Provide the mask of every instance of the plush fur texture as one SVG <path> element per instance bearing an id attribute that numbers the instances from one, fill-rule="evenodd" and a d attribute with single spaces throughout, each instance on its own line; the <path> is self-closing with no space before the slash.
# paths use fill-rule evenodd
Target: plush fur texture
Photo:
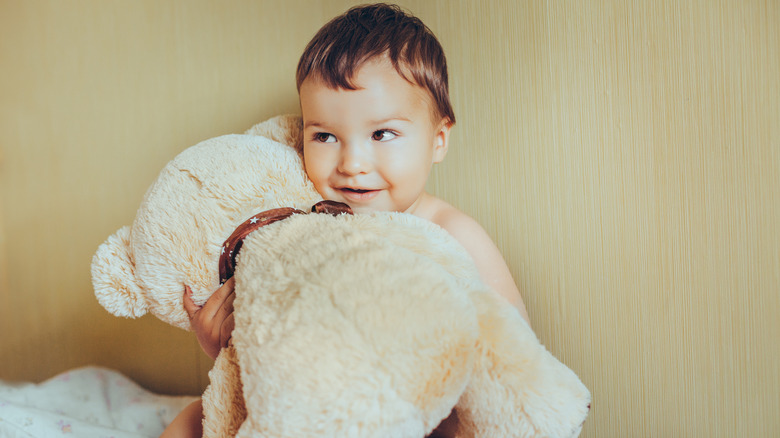
<path id="1" fill-rule="evenodd" d="M 545 350 L 523 319 L 480 281 L 479 274 L 465 250 L 444 230 L 422 219 L 397 212 L 357 215 L 300 214 L 261 228 L 248 236 L 238 257 L 236 272 L 235 328 L 231 347 L 222 351 L 209 375 L 212 382 L 204 395 L 204 436 L 325 437 L 424 437 L 455 409 L 459 420 L 458 437 L 577 436 L 588 411 L 591 397 L 576 375 Z M 181 302 L 184 283 L 192 287 L 196 300 L 203 303 L 219 285 L 217 269 L 221 245 L 237 225 L 257 213 L 277 207 L 293 207 L 306 211 L 320 199 L 303 172 L 300 156 L 300 119 L 281 116 L 252 128 L 249 135 L 220 136 L 184 151 L 167 166 L 145 196 L 132 227 L 123 227 L 100 247 L 93 260 L 93 283 L 100 303 L 113 314 L 136 317 L 148 311 L 176 326 L 188 328 L 188 321 Z"/>
<path id="2" fill-rule="evenodd" d="M 181 328 L 189 328 L 189 321 L 181 303 L 181 294 L 185 283 L 191 287 L 196 304 L 202 304 L 219 286 L 217 261 L 224 241 L 238 225 L 254 214 L 277 207 L 292 207 L 306 209 L 321 199 L 304 173 L 299 152 L 295 149 L 264 136 L 252 135 L 227 135 L 207 140 L 185 150 L 167 164 L 145 195 L 132 226 L 121 229 L 98 248 L 92 264 L 93 285 L 99 302 L 107 309 L 118 316 L 137 317 L 149 312 L 166 322 Z M 295 117 L 281 117 L 252 128 L 250 132 L 268 132 L 269 136 L 286 141 L 301 131 Z"/>

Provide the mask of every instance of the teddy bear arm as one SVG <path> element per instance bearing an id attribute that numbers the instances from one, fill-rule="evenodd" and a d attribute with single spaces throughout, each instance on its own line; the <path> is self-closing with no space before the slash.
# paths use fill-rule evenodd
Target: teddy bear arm
<path id="1" fill-rule="evenodd" d="M 471 295 L 477 309 L 480 327 L 477 358 L 471 380 L 457 406 L 460 423 L 460 436 L 495 437 L 577 436 L 590 409 L 590 393 L 574 372 L 547 351 L 519 313 L 501 302 L 497 295 L 482 291 L 474 291 Z"/>

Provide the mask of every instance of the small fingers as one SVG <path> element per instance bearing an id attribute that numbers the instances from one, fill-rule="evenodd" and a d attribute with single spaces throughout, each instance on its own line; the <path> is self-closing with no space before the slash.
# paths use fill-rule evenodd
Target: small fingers
<path id="1" fill-rule="evenodd" d="M 184 308 L 190 320 L 194 317 L 195 313 L 199 311 L 202 308 L 193 302 L 192 295 L 192 291 L 189 286 L 185 285 L 184 290 L 183 302 Z"/>
<path id="2" fill-rule="evenodd" d="M 220 307 L 213 316 L 213 319 L 217 321 L 224 321 L 230 315 L 232 315 L 234 308 L 233 304 L 235 299 L 235 292 L 231 291 L 231 293 L 225 298 Z"/>
<path id="3" fill-rule="evenodd" d="M 232 332 L 234 329 L 235 325 L 233 313 L 230 313 L 222 324 L 220 331 L 220 344 L 222 348 L 227 347 L 230 340 L 232 336 Z"/>
<path id="4" fill-rule="evenodd" d="M 205 314 L 204 317 L 213 319 L 223 306 L 228 297 L 233 293 L 235 286 L 235 281 L 234 277 L 232 277 L 228 280 L 214 292 L 204 305 L 203 308 Z"/>

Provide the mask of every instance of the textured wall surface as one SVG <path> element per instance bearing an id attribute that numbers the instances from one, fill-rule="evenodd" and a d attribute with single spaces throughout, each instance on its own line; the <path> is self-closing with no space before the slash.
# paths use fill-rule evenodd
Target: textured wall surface
<path id="1" fill-rule="evenodd" d="M 433 171 L 430 189 L 478 219 L 502 251 L 523 294 L 535 330 L 547 348 L 578 373 L 594 395 L 594 405 L 582 436 L 743 436 L 768 437 L 780 434 L 780 347 L 780 3 L 773 1 L 419 1 L 402 1 L 437 33 L 449 58 L 452 97 L 458 119 L 447 160 Z M 272 115 L 298 111 L 293 74 L 300 51 L 319 26 L 355 1 L 140 1 L 134 2 L 5 0 L 0 3 L 0 329 L 0 380 L 41 380 L 65 369 L 92 363 L 118 369 L 149 388 L 168 393 L 200 393 L 210 364 L 191 334 L 167 326 L 151 317 L 128 321 L 110 316 L 93 299 L 88 265 L 97 246 L 120 226 L 130 223 L 143 194 L 161 167 L 181 150 L 206 138 L 242 130 Z"/>

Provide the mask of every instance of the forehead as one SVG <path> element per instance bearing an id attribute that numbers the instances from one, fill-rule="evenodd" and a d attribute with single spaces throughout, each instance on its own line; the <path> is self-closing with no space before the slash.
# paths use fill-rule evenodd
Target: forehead
<path id="1" fill-rule="evenodd" d="M 358 88 L 354 90 L 334 88 L 315 76 L 307 77 L 301 85 L 299 93 L 304 120 L 313 117 L 341 117 L 345 116 L 378 118 L 394 116 L 404 116 L 408 118 L 429 118 L 433 110 L 431 94 L 423 88 L 408 81 L 398 73 L 388 59 L 373 59 L 365 62 L 358 70 L 351 82 Z"/>

